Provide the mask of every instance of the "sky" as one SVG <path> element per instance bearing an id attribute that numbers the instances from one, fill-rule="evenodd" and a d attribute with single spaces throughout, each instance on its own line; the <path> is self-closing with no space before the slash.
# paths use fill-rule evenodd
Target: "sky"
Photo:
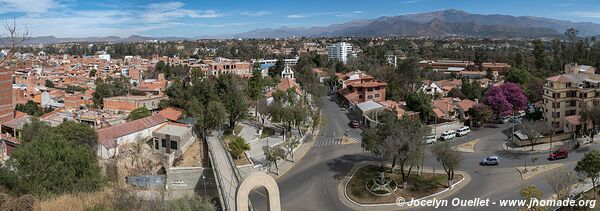
<path id="1" fill-rule="evenodd" d="M 600 5 L 597 0 L 505 0 L 499 1 L 477 0 L 241 0 L 237 1 L 225 0 L 182 0 L 176 1 L 134 0 L 0 0 L 0 20 L 15 20 L 22 29 L 26 28 L 32 36 L 81 37 L 112 36 L 126 37 L 132 35 L 163 37 L 169 36 L 190 37 L 239 33 L 259 28 L 298 27 L 323 26 L 335 23 L 341 23 L 357 19 L 364 19 L 449 9 L 463 10 L 470 13 L 487 14 L 502 14 L 520 16 L 536 16 L 568 20 L 600 23 Z"/>

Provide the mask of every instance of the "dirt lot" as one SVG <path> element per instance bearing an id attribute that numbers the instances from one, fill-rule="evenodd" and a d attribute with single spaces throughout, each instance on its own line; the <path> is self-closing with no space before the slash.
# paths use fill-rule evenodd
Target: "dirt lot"
<path id="1" fill-rule="evenodd" d="M 202 140 L 196 139 L 198 140 L 194 141 L 186 151 L 180 158 L 175 161 L 174 166 L 179 167 L 199 167 L 197 166 L 205 167 L 209 167 L 208 150 L 206 144 Z"/>

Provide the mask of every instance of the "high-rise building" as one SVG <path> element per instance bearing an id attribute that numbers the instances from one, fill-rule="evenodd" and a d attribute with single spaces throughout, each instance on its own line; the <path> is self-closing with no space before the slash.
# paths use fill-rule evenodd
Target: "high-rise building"
<path id="1" fill-rule="evenodd" d="M 347 63 L 349 57 L 352 56 L 352 51 L 353 49 L 351 44 L 349 43 L 344 42 L 341 42 L 333 44 L 327 46 L 328 55 L 328 59 L 331 60 L 336 60 L 340 61 L 345 64 Z"/>
<path id="2" fill-rule="evenodd" d="M 565 74 L 563 74 L 547 78 L 547 82 L 544 87 L 543 100 L 543 113 L 544 119 L 556 132 L 561 131 L 570 132 L 588 128 L 592 125 L 581 121 L 581 111 L 587 108 L 600 106 L 600 75 L 595 75 L 595 68 L 590 66 L 573 64 L 569 64 L 565 66 Z"/>
<path id="3" fill-rule="evenodd" d="M 12 76 L 12 71 L 5 69 L 0 69 L 0 123 L 3 123 L 12 119 L 13 119 L 14 115 L 13 95 L 12 84 L 13 79 Z"/>

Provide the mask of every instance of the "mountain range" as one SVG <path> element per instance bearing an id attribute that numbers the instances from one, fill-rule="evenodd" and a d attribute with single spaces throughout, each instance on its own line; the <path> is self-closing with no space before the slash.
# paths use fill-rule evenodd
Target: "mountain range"
<path id="1" fill-rule="evenodd" d="M 554 38 L 561 37 L 566 29 L 571 28 L 578 30 L 580 36 L 593 36 L 600 35 L 600 24 L 589 22 L 577 22 L 540 17 L 526 16 L 515 16 L 496 14 L 487 15 L 481 14 L 472 14 L 461 10 L 449 9 L 424 13 L 400 15 L 390 17 L 386 16 L 373 19 L 365 19 L 355 20 L 343 23 L 317 27 L 296 27 L 262 28 L 242 33 L 206 36 L 199 36 L 191 38 L 179 37 L 147 37 L 135 35 L 123 38 L 114 36 L 104 37 L 70 38 L 57 38 L 52 36 L 34 37 L 23 44 L 43 44 L 73 42 L 140 42 L 150 40 L 157 40 L 166 41 L 196 39 L 252 38 L 282 38 L 294 36 L 301 37 L 334 37 L 345 36 L 368 37 L 393 36 L 426 36 L 431 37 L 454 36 L 465 36 L 499 38 L 536 38 L 545 37 Z"/>
<path id="2" fill-rule="evenodd" d="M 494 14 L 490 15 L 472 14 L 459 10 L 450 9 L 425 13 L 401 15 L 390 17 L 386 16 L 367 20 L 357 20 L 345 23 L 319 27 L 299 27 L 295 28 L 283 27 L 275 29 L 265 28 L 233 35 L 233 37 L 250 38 L 269 38 L 294 36 L 317 37 L 353 36 L 364 37 L 389 36 L 428 36 L 432 37 L 447 36 L 468 36 L 502 38 L 519 37 L 523 38 L 556 37 L 562 36 L 563 32 L 570 27 L 578 30 L 580 36 L 594 36 L 600 34 L 600 24 L 588 22 L 577 22 L 530 16 L 515 16 Z"/>

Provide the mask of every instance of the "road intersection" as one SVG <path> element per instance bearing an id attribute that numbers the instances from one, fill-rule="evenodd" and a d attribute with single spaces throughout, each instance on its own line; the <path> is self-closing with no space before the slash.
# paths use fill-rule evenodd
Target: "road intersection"
<path id="1" fill-rule="evenodd" d="M 582 147 L 573 151 L 567 159 L 556 161 L 550 161 L 546 159 L 548 152 L 529 155 L 522 153 L 512 153 L 501 149 L 511 130 L 509 125 L 496 125 L 492 127 L 486 127 L 472 132 L 468 135 L 449 140 L 454 146 L 478 139 L 478 143 L 474 147 L 474 152 L 462 152 L 463 161 L 459 170 L 468 173 L 471 177 L 471 181 L 463 188 L 449 197 L 453 198 L 468 199 L 480 198 L 493 200 L 514 199 L 520 199 L 519 190 L 525 185 L 533 185 L 537 187 L 548 197 L 553 193 L 544 175 L 562 169 L 572 171 L 577 161 L 581 159 L 584 153 L 593 148 L 600 148 L 596 145 Z M 380 161 L 360 147 L 360 143 L 346 144 L 338 144 L 337 139 L 340 134 L 348 133 L 349 137 L 360 142 L 360 129 L 351 129 L 348 125 L 349 120 L 343 111 L 331 98 L 324 98 L 324 115 L 326 119 L 326 123 L 316 137 L 316 142 L 312 149 L 285 174 L 277 179 L 281 194 L 282 210 L 350 210 L 340 200 L 337 189 L 341 180 L 356 163 L 362 161 Z M 559 162 L 564 164 L 559 168 L 539 175 L 524 181 L 515 167 L 523 167 L 526 160 L 528 166 L 535 165 L 540 165 Z M 498 155 L 501 159 L 501 164 L 497 166 L 478 166 L 479 160 L 490 155 Z M 424 164 L 425 168 L 434 168 L 443 174 L 443 169 L 427 149 Z M 250 196 L 256 210 L 265 210 L 266 204 L 265 197 L 255 193 Z M 492 210 L 515 210 L 516 208 L 507 209 L 493 206 L 485 209 Z M 471 210 L 466 208 L 453 208 L 453 210 Z M 413 210 L 427 210 L 427 208 L 416 208 Z M 534 163 L 531 158 L 537 158 Z"/>

